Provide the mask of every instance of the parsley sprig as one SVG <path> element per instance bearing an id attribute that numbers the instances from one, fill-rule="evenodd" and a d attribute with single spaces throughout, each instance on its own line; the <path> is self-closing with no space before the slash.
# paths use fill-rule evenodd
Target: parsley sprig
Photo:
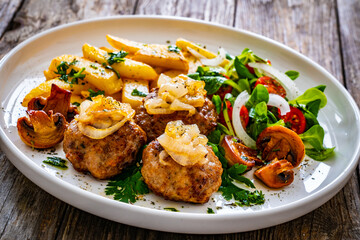
<path id="1" fill-rule="evenodd" d="M 241 188 L 234 184 L 234 182 L 239 182 L 244 184 L 251 188 L 255 188 L 254 184 L 249 179 L 242 175 L 246 170 L 247 166 L 243 165 L 236 164 L 229 168 L 225 156 L 225 150 L 219 145 L 221 133 L 221 131 L 218 127 L 215 131 L 210 134 L 211 138 L 210 137 L 208 143 L 212 148 L 215 154 L 219 159 L 223 166 L 222 183 L 219 189 L 225 199 L 229 201 L 229 200 L 234 199 L 236 204 L 240 206 L 246 206 L 259 205 L 265 202 L 264 194 L 260 191 L 257 190 L 253 191 L 246 190 Z M 210 142 L 211 140 L 216 143 Z"/>
<path id="2" fill-rule="evenodd" d="M 88 88 L 89 95 L 90 96 L 85 99 L 90 100 L 92 100 L 92 98 L 100 95 L 105 95 L 105 92 L 100 90 L 99 91 L 95 91 L 90 88 L 89 90 Z"/>
<path id="3" fill-rule="evenodd" d="M 110 52 L 107 54 L 109 54 L 109 58 L 107 60 L 108 64 L 111 65 L 115 63 L 119 63 L 125 61 L 125 59 L 124 59 L 128 54 L 128 52 L 122 50 L 118 52 L 112 52 L 114 53 Z"/>
<path id="4" fill-rule="evenodd" d="M 141 173 L 141 167 L 140 160 L 141 162 L 142 150 L 146 147 L 144 146 L 137 156 L 136 164 L 133 165 L 124 170 L 120 175 L 118 175 L 109 181 L 105 190 L 106 195 L 113 195 L 115 200 L 118 200 L 122 202 L 129 203 L 133 203 L 137 200 L 139 195 L 143 195 L 149 193 L 149 189 L 143 180 Z"/>
<path id="5" fill-rule="evenodd" d="M 75 59 L 71 62 L 61 61 L 59 65 L 57 67 L 57 71 L 54 71 L 55 73 L 60 75 L 59 79 L 71 84 L 78 84 L 78 79 L 84 79 L 86 75 L 82 73 L 87 68 L 83 67 L 80 71 L 77 71 L 73 69 L 72 68 L 68 75 L 67 72 L 67 71 L 70 67 L 70 66 L 74 65 L 79 61 Z M 69 79 L 69 78 L 71 78 L 70 82 Z"/>
<path id="6" fill-rule="evenodd" d="M 143 92 L 138 90 L 138 89 L 135 88 L 132 92 L 131 95 L 134 96 L 146 97 L 147 95 L 147 94 Z"/>
<path id="7" fill-rule="evenodd" d="M 67 161 L 66 160 L 59 157 L 47 157 L 47 160 L 45 160 L 42 162 L 59 168 L 64 170 L 68 168 L 66 165 Z"/>
<path id="8" fill-rule="evenodd" d="M 170 52 L 174 52 L 178 54 L 179 54 L 181 49 L 174 45 L 169 45 L 168 47 L 168 51 Z"/>

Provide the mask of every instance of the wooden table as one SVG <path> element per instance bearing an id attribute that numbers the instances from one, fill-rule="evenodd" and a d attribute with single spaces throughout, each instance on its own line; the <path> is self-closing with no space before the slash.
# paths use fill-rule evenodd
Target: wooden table
<path id="1" fill-rule="evenodd" d="M 151 0 L 88 1 L 84 0 L 67 1 L 63 0 L 0 0 L 0 58 L 19 43 L 41 31 L 63 24 L 101 16 L 143 14 L 180 16 L 201 19 L 255 32 L 283 43 L 317 62 L 330 72 L 347 88 L 358 104 L 360 104 L 360 81 L 359 77 L 360 65 L 360 0 L 282 0 L 278 1 L 264 0 Z M 290 222 L 273 227 L 244 233 L 208 236 L 200 235 L 183 235 L 142 229 L 110 221 L 79 210 L 55 198 L 39 188 L 20 173 L 10 162 L 4 154 L 0 151 L 0 239 L 142 239 L 146 238 L 157 239 L 192 239 L 196 238 L 203 239 L 211 238 L 232 239 L 360 239 L 360 215 L 359 166 L 345 187 L 332 199 L 316 210 Z"/>

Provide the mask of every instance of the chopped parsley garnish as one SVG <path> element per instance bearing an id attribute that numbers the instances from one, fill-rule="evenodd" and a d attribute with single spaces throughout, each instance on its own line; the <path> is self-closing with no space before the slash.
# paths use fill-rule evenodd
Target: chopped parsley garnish
<path id="1" fill-rule="evenodd" d="M 93 64 L 91 64 L 90 67 L 94 69 L 98 69 L 98 67 Z"/>
<path id="2" fill-rule="evenodd" d="M 109 181 L 105 189 L 106 195 L 113 195 L 115 200 L 118 200 L 122 202 L 129 203 L 133 203 L 137 200 L 139 195 L 143 195 L 149 193 L 149 189 L 143 180 L 141 173 L 141 167 L 140 160 L 141 162 L 142 151 L 137 154 L 137 159 L 135 164 L 125 169 L 121 174 L 116 176 Z M 145 145 L 142 149 L 143 150 L 145 147 Z"/>
<path id="3" fill-rule="evenodd" d="M 65 61 L 61 61 L 61 63 L 57 66 L 57 70 L 55 73 L 60 75 L 59 79 L 71 84 L 78 84 L 78 79 L 84 79 L 86 75 L 81 73 L 85 70 L 85 67 L 82 68 L 79 72 L 73 69 L 72 68 L 69 74 L 67 74 L 67 70 L 68 70 L 70 66 L 74 65 L 79 61 L 75 59 L 73 61 L 69 63 Z M 71 81 L 69 81 L 69 76 L 71 79 Z"/>
<path id="4" fill-rule="evenodd" d="M 85 99 L 92 100 L 92 98 L 97 96 L 100 95 L 104 95 L 105 93 L 105 92 L 100 90 L 95 92 L 95 91 L 90 88 L 89 90 L 88 88 L 89 95 L 90 96 Z"/>
<path id="5" fill-rule="evenodd" d="M 215 213 L 212 208 L 207 208 L 207 213 L 210 214 L 215 214 Z"/>
<path id="6" fill-rule="evenodd" d="M 42 162 L 56 167 L 57 167 L 61 169 L 67 169 L 68 167 L 66 165 L 67 160 L 66 162 L 66 160 L 59 157 L 47 157 L 47 160 L 45 160 Z"/>
<path id="7" fill-rule="evenodd" d="M 78 102 L 73 102 L 72 105 L 79 107 L 80 105 L 80 103 Z"/>
<path id="8" fill-rule="evenodd" d="M 125 59 L 124 59 L 128 54 L 128 52 L 122 50 L 118 52 L 108 53 L 109 54 L 109 58 L 107 60 L 108 64 L 111 65 L 115 63 L 119 63 L 125 61 Z"/>
<path id="9" fill-rule="evenodd" d="M 143 92 L 138 90 L 136 88 L 132 91 L 131 95 L 134 96 L 146 97 L 147 95 L 147 94 Z"/>
<path id="10" fill-rule="evenodd" d="M 65 61 L 61 61 L 61 62 L 57 67 L 57 72 L 54 73 L 61 75 L 66 75 L 66 72 L 69 67 L 68 63 Z"/>
<path id="11" fill-rule="evenodd" d="M 179 212 L 180 211 L 175 208 L 169 207 L 168 208 L 164 208 L 164 210 L 175 212 Z"/>
<path id="12" fill-rule="evenodd" d="M 69 74 L 68 76 L 72 78 L 71 82 L 69 83 L 74 84 L 78 84 L 78 79 L 82 79 L 82 80 L 84 79 L 86 75 L 81 73 L 85 70 L 85 67 L 83 67 L 78 73 L 76 70 L 72 69 Z"/>
<path id="13" fill-rule="evenodd" d="M 120 76 L 119 72 L 115 70 L 115 69 L 108 65 L 106 65 L 105 68 L 108 69 L 113 70 L 111 71 L 115 72 L 115 73 L 119 79 L 120 77 Z"/>
<path id="14" fill-rule="evenodd" d="M 247 178 L 242 175 L 246 170 L 247 166 L 243 165 L 236 164 L 229 168 L 228 169 L 227 161 L 225 157 L 225 150 L 217 143 L 213 143 L 209 142 L 208 144 L 212 147 L 215 154 L 221 162 L 223 167 L 222 183 L 219 189 L 225 199 L 229 201 L 229 200 L 234 199 L 236 205 L 242 206 L 246 206 L 259 205 L 265 202 L 264 194 L 260 191 L 256 190 L 252 192 L 248 190 L 241 188 L 234 184 L 235 181 L 243 183 L 252 188 L 255 188 L 254 184 Z"/>
<path id="15" fill-rule="evenodd" d="M 79 62 L 77 59 L 73 59 L 72 62 L 69 63 L 69 66 L 74 65 Z"/>
<path id="16" fill-rule="evenodd" d="M 168 48 L 169 53 L 170 52 L 174 52 L 179 54 L 181 49 L 174 45 L 169 45 Z"/>

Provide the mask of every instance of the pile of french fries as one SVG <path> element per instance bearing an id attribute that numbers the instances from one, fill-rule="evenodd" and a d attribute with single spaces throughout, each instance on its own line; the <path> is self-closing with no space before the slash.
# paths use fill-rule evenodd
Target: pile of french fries
<path id="1" fill-rule="evenodd" d="M 59 87 L 68 90 L 72 92 L 71 103 L 80 103 L 89 97 L 89 88 L 93 91 L 104 91 L 106 96 L 111 96 L 117 100 L 122 102 L 129 103 L 133 108 L 142 104 L 144 96 L 135 96 L 132 94 L 135 88 L 143 93 L 148 94 L 151 88 L 157 87 L 157 80 L 160 74 L 162 73 L 170 77 L 174 77 L 180 74 L 186 74 L 195 72 L 202 63 L 187 50 L 191 48 L 207 58 L 215 58 L 216 54 L 192 42 L 181 38 L 176 41 L 176 46 L 179 51 L 171 51 L 169 45 L 151 44 L 146 44 L 132 41 L 110 35 L 106 35 L 107 40 L 113 48 L 101 47 L 99 48 L 86 43 L 82 47 L 83 56 L 67 55 L 60 56 L 53 59 L 48 69 L 44 71 L 46 81 L 42 83 L 28 93 L 23 100 L 22 104 L 25 108 L 33 97 L 50 97 L 51 85 L 55 84 Z M 67 74 L 72 71 L 83 74 L 83 77 L 75 82 L 71 82 L 71 79 L 62 79 L 58 68 L 63 62 L 67 63 Z M 120 51 L 126 51 L 128 54 L 122 61 L 109 64 L 108 60 L 110 55 Z"/>

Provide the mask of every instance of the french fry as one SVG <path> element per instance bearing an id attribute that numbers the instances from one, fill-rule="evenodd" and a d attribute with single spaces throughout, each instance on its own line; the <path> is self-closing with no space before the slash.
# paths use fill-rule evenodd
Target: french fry
<path id="1" fill-rule="evenodd" d="M 149 44 L 145 44 L 128 40 L 126 39 L 115 37 L 107 34 L 107 39 L 110 45 L 120 50 L 124 50 L 132 54 L 133 54 L 132 59 L 138 61 L 154 66 L 162 67 L 170 69 L 175 69 L 179 70 L 188 71 L 188 62 L 183 55 L 181 51 L 177 52 L 171 51 L 170 52 L 167 45 Z"/>
<path id="2" fill-rule="evenodd" d="M 133 54 L 140 50 L 143 46 L 143 44 L 133 41 L 117 37 L 110 35 L 108 35 L 106 36 L 107 40 L 111 46 L 119 50 L 123 50 L 128 52 L 131 54 Z"/>
<path id="3" fill-rule="evenodd" d="M 113 94 L 121 90 L 123 84 L 121 79 L 119 79 L 114 71 L 106 69 L 98 63 L 91 62 L 91 61 L 81 57 L 72 55 L 63 55 L 53 59 L 50 65 L 48 71 L 44 74 L 47 76 L 58 77 L 61 75 L 56 73 L 58 72 L 57 67 L 63 62 L 67 62 L 69 67 L 66 73 L 68 73 L 73 69 L 79 73 L 84 67 L 82 74 L 85 74 L 84 81 L 89 83 L 93 85 L 100 90 L 104 90 L 106 94 Z M 69 63 L 73 62 L 73 64 Z"/>
<path id="4" fill-rule="evenodd" d="M 116 71 L 117 71 L 122 78 L 129 78 L 147 80 L 155 80 L 158 76 L 154 69 L 150 66 L 144 63 L 133 60 L 124 57 L 124 62 L 114 63 L 110 66 Z M 107 52 L 96 47 L 92 46 L 88 44 L 84 44 L 82 48 L 84 58 L 95 61 L 101 64 L 108 64 L 107 60 L 110 56 Z"/>
<path id="5" fill-rule="evenodd" d="M 209 59 L 215 58 L 217 55 L 214 53 L 192 42 L 182 38 L 178 38 L 176 41 L 176 46 L 179 48 L 184 52 L 188 52 L 188 47 L 191 48 L 205 57 Z M 225 66 L 225 65 L 230 62 L 226 59 L 224 59 L 224 61 L 219 65 L 221 66 Z"/>
<path id="6" fill-rule="evenodd" d="M 125 79 L 124 82 L 124 87 L 122 93 L 122 102 L 129 103 L 133 108 L 141 105 L 143 100 L 146 97 L 138 96 L 133 96 L 132 93 L 136 88 L 139 92 L 147 94 L 149 93 L 148 81 Z"/>

